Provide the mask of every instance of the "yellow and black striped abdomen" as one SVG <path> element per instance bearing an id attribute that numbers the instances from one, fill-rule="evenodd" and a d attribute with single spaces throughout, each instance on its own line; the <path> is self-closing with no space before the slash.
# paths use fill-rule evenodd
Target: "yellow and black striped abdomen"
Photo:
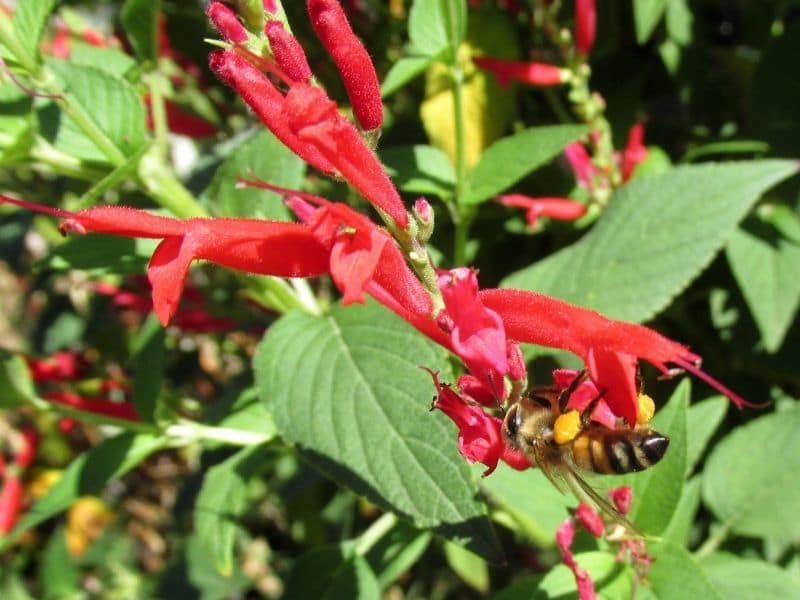
<path id="1" fill-rule="evenodd" d="M 656 464 L 664 455 L 669 443 L 669 438 L 650 429 L 626 430 L 613 431 L 600 426 L 592 426 L 583 430 L 571 443 L 573 459 L 576 466 L 586 471 L 601 474 L 624 474 L 643 470 Z"/>

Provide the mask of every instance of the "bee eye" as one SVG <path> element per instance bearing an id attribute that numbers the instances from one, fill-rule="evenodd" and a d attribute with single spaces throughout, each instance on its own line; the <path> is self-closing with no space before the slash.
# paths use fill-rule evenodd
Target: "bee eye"
<path id="1" fill-rule="evenodd" d="M 515 404 L 507 411 L 504 421 L 504 427 L 506 435 L 511 438 L 515 438 L 518 432 L 520 421 L 518 408 Z"/>

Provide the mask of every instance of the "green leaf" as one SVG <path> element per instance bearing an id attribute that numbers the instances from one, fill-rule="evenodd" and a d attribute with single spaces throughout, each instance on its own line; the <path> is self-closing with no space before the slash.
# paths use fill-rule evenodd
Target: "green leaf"
<path id="1" fill-rule="evenodd" d="M 800 303 L 800 220 L 789 207 L 775 206 L 766 211 L 760 211 L 733 234 L 726 248 L 726 254 L 733 273 L 760 332 L 764 348 L 769 352 L 776 352 L 782 344 Z"/>
<path id="2" fill-rule="evenodd" d="M 766 190 L 796 172 L 797 166 L 793 161 L 764 160 L 756 161 L 682 166 L 664 174 L 634 179 L 613 196 L 607 209 L 591 231 L 578 242 L 525 269 L 513 274 L 502 282 L 504 286 L 535 290 L 586 307 L 598 310 L 613 318 L 638 322 L 649 319 L 661 310 L 705 268 L 733 233 L 737 224 Z"/>
<path id="3" fill-rule="evenodd" d="M 685 549 L 671 542 L 648 543 L 648 550 L 655 559 L 648 574 L 652 591 L 659 600 L 685 600 L 689 598 L 694 598 L 706 600 L 722 600 L 727 597 L 717 591 L 709 577 Z"/>
<path id="4" fill-rule="evenodd" d="M 699 403 L 690 405 L 687 418 L 687 462 L 686 475 L 690 474 L 700 458 L 710 439 L 721 423 L 727 411 L 730 401 L 722 395 L 709 398 Z"/>
<path id="5" fill-rule="evenodd" d="M 390 148 L 381 153 L 381 158 L 387 167 L 393 181 L 401 191 L 411 194 L 448 198 L 452 196 L 456 178 L 454 169 L 447 155 L 441 150 L 432 146 L 421 145 Z"/>
<path id="6" fill-rule="evenodd" d="M 32 122 L 31 115 L 32 99 L 10 82 L 2 82 L 0 86 L 0 160 L 4 163 L 10 163 L 16 160 L 26 159 L 33 143 Z"/>
<path id="7" fill-rule="evenodd" d="M 381 597 L 379 584 L 367 561 L 359 555 L 353 555 L 340 545 L 329 545 L 314 549 L 301 556 L 295 563 L 288 577 L 284 596 L 286 600 L 304 600 L 308 599 L 323 600 L 336 600 L 345 598 L 356 600 L 377 600 Z"/>
<path id="8" fill-rule="evenodd" d="M 79 455 L 67 468 L 53 487 L 25 513 L 11 533 L 0 541 L 0 551 L 3 551 L 24 532 L 65 510 L 81 495 L 98 495 L 108 482 L 119 478 L 135 467 L 151 454 L 165 447 L 168 442 L 166 438 L 143 434 L 122 433 L 101 443 L 93 448 Z"/>
<path id="9" fill-rule="evenodd" d="M 461 540 L 469 549 L 494 562 L 500 554 L 482 504 L 475 499 L 476 488 L 465 460 L 457 453 L 455 426 L 442 414 L 429 412 L 434 389 L 430 377 L 420 366 L 440 371 L 445 381 L 449 372 L 443 351 L 384 308 L 372 303 L 365 306 L 335 307 L 325 319 L 292 312 L 273 324 L 259 347 L 254 362 L 257 385 L 283 437 L 303 451 L 303 455 L 328 476 L 383 507 L 409 519 L 418 527 L 431 528 L 451 539 Z"/>
<path id="10" fill-rule="evenodd" d="M 116 48 L 104 48 L 76 40 L 70 40 L 70 63 L 94 67 L 116 77 L 122 77 L 137 65 L 136 59 Z"/>
<path id="11" fill-rule="evenodd" d="M 482 558 L 467 550 L 461 546 L 445 540 L 443 548 L 446 560 L 449 566 L 459 577 L 463 582 L 474 589 L 484 593 L 488 592 L 489 586 L 489 576 L 488 565 Z"/>
<path id="12" fill-rule="evenodd" d="M 796 475 L 800 470 L 800 436 L 796 435 L 800 427 L 800 406 L 762 417 L 736 429 L 718 445 L 707 461 L 703 481 L 703 499 L 714 514 L 732 532 L 747 536 L 768 537 L 790 541 L 800 538 L 800 521 L 796 517 L 800 499 L 800 487 L 796 483 Z"/>
<path id="13" fill-rule="evenodd" d="M 662 535 L 663 539 L 673 542 L 678 545 L 684 547 L 687 545 L 694 524 L 694 520 L 700 505 L 701 477 L 698 475 L 691 479 L 685 484 L 679 501 L 676 507 L 671 521 Z"/>
<path id="14" fill-rule="evenodd" d="M 72 64 L 64 61 L 52 60 L 47 63 L 59 77 L 65 89 L 67 101 L 73 110 L 81 112 L 108 140 L 118 150 L 125 156 L 133 155 L 145 142 L 146 129 L 145 110 L 141 99 L 133 86 L 125 80 L 111 75 L 97 68 Z M 81 159 L 102 162 L 111 161 L 78 126 L 74 120 L 62 112 L 52 103 L 38 112 L 42 135 L 60 150 Z"/>
<path id="15" fill-rule="evenodd" d="M 693 15 L 689 6 L 687 0 L 672 0 L 666 4 L 666 27 L 669 38 L 679 45 L 685 47 L 691 45 L 692 39 Z"/>
<path id="16" fill-rule="evenodd" d="M 433 537 L 430 532 L 417 530 L 410 525 L 403 521 L 399 521 L 388 534 L 384 536 L 369 550 L 365 556 L 372 569 L 377 575 L 378 581 L 382 590 L 386 589 L 414 564 L 422 555 L 428 547 Z"/>
<path id="17" fill-rule="evenodd" d="M 634 22 L 637 41 L 640 45 L 647 42 L 663 16 L 667 5 L 667 0 L 634 0 L 633 5 Z"/>
<path id="18" fill-rule="evenodd" d="M 260 474 L 264 467 L 264 459 L 263 446 L 253 446 L 241 450 L 223 462 L 209 469 L 206 474 L 195 505 L 195 528 L 198 542 L 212 558 L 213 563 L 218 572 L 225 577 L 231 576 L 234 569 L 234 545 L 238 519 L 248 506 L 247 499 L 248 484 L 250 479 Z"/>
<path id="19" fill-rule="evenodd" d="M 712 155 L 753 154 L 762 154 L 769 151 L 769 145 L 763 141 L 755 140 L 726 140 L 722 141 L 712 142 L 690 148 L 683 156 L 682 161 L 687 163 L 694 162 L 701 158 Z"/>
<path id="20" fill-rule="evenodd" d="M 26 362 L 21 356 L 2 352 L 0 356 L 0 408 L 7 409 L 12 408 L 35 401 L 37 394 Z"/>
<path id="21" fill-rule="evenodd" d="M 553 545 L 555 531 L 568 515 L 568 508 L 576 506 L 576 501 L 571 495 L 563 494 L 556 489 L 540 470 L 517 471 L 502 463 L 492 474 L 480 480 L 480 485 L 491 501 L 511 516 L 517 526 L 516 530 L 523 534 L 540 546 Z"/>
<path id="22" fill-rule="evenodd" d="M 720 593 L 727 600 L 782 600 L 790 598 L 800 598 L 800 579 L 778 566 L 754 559 L 747 559 L 724 553 L 715 553 L 702 560 L 701 566 Z"/>
<path id="23" fill-rule="evenodd" d="M 633 504 L 628 517 L 634 523 L 645 533 L 658 536 L 668 527 L 682 493 L 686 465 L 687 439 L 687 415 L 690 387 L 689 379 L 686 379 L 678 386 L 667 404 L 659 410 L 652 422 L 653 429 L 669 437 L 670 443 L 665 456 L 657 465 L 638 473 L 615 479 L 614 485 L 620 485 L 624 480 L 633 489 Z"/>
<path id="24" fill-rule="evenodd" d="M 278 434 L 271 414 L 267 409 L 264 403 L 259 400 L 257 389 L 253 387 L 244 390 L 234 398 L 224 398 L 210 406 L 204 415 L 203 423 L 213 426 L 249 432 L 263 435 L 267 439 L 271 439 Z"/>
<path id="25" fill-rule="evenodd" d="M 79 596 L 81 573 L 79 568 L 70 554 L 66 543 L 65 530 L 62 526 L 55 533 L 51 535 L 41 556 L 37 578 L 42 596 L 46 598 L 68 598 L 72 595 Z"/>
<path id="26" fill-rule="evenodd" d="M 434 58 L 438 56 L 448 49 L 453 50 L 461 44 L 466 33 L 467 15 L 465 0 L 415 0 L 409 13 L 408 30 L 413 53 Z"/>
<path id="27" fill-rule="evenodd" d="M 27 51 L 30 57 L 34 58 L 38 57 L 38 47 L 41 36 L 48 19 L 56 4 L 55 0 L 28 0 L 16 3 L 13 16 L 13 24 L 18 41 Z"/>
<path id="28" fill-rule="evenodd" d="M 91 271 L 97 274 L 111 274 L 130 275 L 144 272 L 152 254 L 160 240 L 124 238 L 117 236 L 98 234 L 83 236 L 72 236 L 54 248 L 51 253 L 37 268 L 44 268 L 62 271 L 73 269 Z"/>
<path id="29" fill-rule="evenodd" d="M 301 188 L 306 168 L 305 163 L 278 140 L 269 131 L 261 130 L 244 142 L 239 144 L 236 149 L 217 170 L 213 179 L 202 197 L 202 205 L 216 216 L 259 218 L 278 220 L 287 220 L 291 217 L 288 210 L 283 204 L 281 195 L 260 188 L 236 188 L 237 178 L 258 178 L 278 186 L 293 189 Z"/>
<path id="30" fill-rule="evenodd" d="M 147 422 L 154 422 L 165 369 L 165 331 L 155 314 L 151 313 L 137 333 L 133 343 L 133 357 L 134 372 L 132 401 L 140 417 Z"/>
<path id="31" fill-rule="evenodd" d="M 140 59 L 156 61 L 158 56 L 158 20 L 161 10 L 161 0 L 126 0 L 121 10 L 120 18 L 124 29 L 131 44 L 136 54 Z"/>
<path id="32" fill-rule="evenodd" d="M 531 172 L 547 163 L 561 152 L 565 146 L 587 133 L 588 127 L 581 125 L 556 125 L 530 128 L 502 139 L 492 145 L 485 151 L 480 160 L 468 174 L 467 183 L 467 192 L 462 202 L 466 205 L 477 205 L 506 190 Z"/>
<path id="33" fill-rule="evenodd" d="M 432 58 L 428 56 L 422 57 L 411 56 L 404 57 L 394 63 L 390 69 L 381 85 L 381 97 L 386 98 L 423 73 L 432 62 Z"/>

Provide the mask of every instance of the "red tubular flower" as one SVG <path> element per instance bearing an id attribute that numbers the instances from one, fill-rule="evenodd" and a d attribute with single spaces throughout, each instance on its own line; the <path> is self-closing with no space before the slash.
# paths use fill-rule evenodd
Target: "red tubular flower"
<path id="1" fill-rule="evenodd" d="M 586 207 L 583 203 L 566 198 L 548 197 L 535 198 L 519 194 L 499 195 L 496 200 L 499 204 L 509 207 L 522 208 L 526 210 L 526 221 L 531 228 L 535 227 L 540 216 L 544 216 L 553 219 L 571 221 L 579 219 L 586 213 Z"/>
<path id="2" fill-rule="evenodd" d="M 206 10 L 206 15 L 212 22 L 216 28 L 226 41 L 236 44 L 243 43 L 248 40 L 248 34 L 235 12 L 225 4 L 219 1 L 213 1 L 208 6 Z"/>
<path id="3" fill-rule="evenodd" d="M 595 592 L 593 583 L 588 573 L 581 566 L 577 564 L 571 551 L 571 547 L 574 540 L 575 532 L 575 527 L 572 519 L 568 518 L 559 528 L 556 533 L 556 541 L 562 555 L 562 559 L 564 563 L 573 573 L 577 585 L 579 600 L 596 600 L 597 597 Z"/>
<path id="4" fill-rule="evenodd" d="M 129 403 L 120 403 L 111 401 L 106 399 L 85 397 L 69 391 L 53 391 L 44 394 L 44 398 L 53 402 L 80 410 L 123 420 L 132 421 L 139 421 L 140 418 L 134 406 Z"/>
<path id="5" fill-rule="evenodd" d="M 590 53 L 594 43 L 596 35 L 596 11 L 595 0 L 575 0 L 575 46 L 577 51 L 581 54 L 586 56 Z"/>
<path id="6" fill-rule="evenodd" d="M 517 81 L 525 84 L 546 87 L 560 85 L 569 79 L 570 72 L 557 66 L 549 64 L 536 62 L 527 62 L 481 56 L 473 58 L 473 62 L 482 69 L 490 71 L 495 77 L 500 85 L 505 86 L 512 81 Z"/>
<path id="7" fill-rule="evenodd" d="M 592 181 L 597 171 L 584 145 L 579 142 L 572 142 L 565 147 L 564 154 L 579 184 L 585 189 L 590 189 L 592 185 Z"/>
<path id="8" fill-rule="evenodd" d="M 235 90 L 250 107 L 269 130 L 285 145 L 304 160 L 326 174 L 333 174 L 337 169 L 314 146 L 300 139 L 294 132 L 289 129 L 283 112 L 284 96 L 264 74 L 244 57 L 232 50 L 212 51 L 209 60 L 210 69 L 223 81 Z"/>
<path id="9" fill-rule="evenodd" d="M 266 12 L 273 14 L 277 12 L 277 5 L 275 0 L 263 0 L 263 7 Z"/>
<path id="10" fill-rule="evenodd" d="M 457 424 L 459 452 L 470 462 L 479 462 L 487 466 L 484 477 L 492 473 L 501 459 L 514 468 L 520 470 L 530 468 L 530 463 L 524 455 L 510 451 L 504 444 L 501 433 L 502 421 L 496 417 L 489 416 L 481 408 L 466 401 L 448 386 L 439 382 L 437 374 L 429 371 L 439 392 L 432 407 L 442 411 Z"/>
<path id="11" fill-rule="evenodd" d="M 283 23 L 277 20 L 270 20 L 265 23 L 264 31 L 269 41 L 271 51 L 278 66 L 288 78 L 295 82 L 308 83 L 312 75 L 304 50 L 295 37 L 285 29 Z"/>
<path id="12" fill-rule="evenodd" d="M 605 392 L 603 399 L 614 413 L 624 418 L 630 424 L 635 424 L 638 410 L 638 391 L 635 383 L 637 359 L 646 360 L 664 373 L 669 373 L 668 364 L 675 365 L 693 374 L 727 396 L 739 407 L 750 404 L 699 369 L 697 365 L 701 358 L 681 345 L 644 326 L 609 319 L 595 311 L 578 307 L 545 295 L 523 290 L 509 289 L 487 289 L 479 293 L 484 304 L 502 317 L 507 336 L 519 341 L 568 350 L 584 359 L 591 378 L 600 390 Z"/>
<path id="13" fill-rule="evenodd" d="M 241 271 L 285 277 L 301 277 L 321 275 L 327 272 L 329 254 L 306 226 L 300 224 L 249 219 L 220 218 L 216 219 L 200 218 L 183 220 L 153 215 L 145 211 L 115 206 L 96 207 L 73 213 L 0 195 L 0 201 L 66 219 L 61 226 L 61 231 L 94 232 L 130 237 L 163 239 L 152 256 L 148 268 L 148 277 L 153 288 L 153 302 L 155 311 L 162 323 L 167 324 L 176 311 L 187 271 L 191 262 L 196 259 L 208 260 L 217 264 Z"/>
<path id="14" fill-rule="evenodd" d="M 408 226 L 409 218 L 398 192 L 379 160 L 367 146 L 354 126 L 340 114 L 335 103 L 319 88 L 297 83 L 289 89 L 284 106 L 283 114 L 290 130 L 306 145 L 315 149 L 340 172 L 343 177 L 371 203 L 394 220 L 401 229 Z"/>
<path id="15" fill-rule="evenodd" d="M 509 370 L 506 335 L 501 318 L 496 312 L 485 307 L 478 294 L 478 282 L 474 271 L 465 267 L 444 272 L 439 279 L 439 284 L 451 324 L 450 336 L 453 350 L 464 362 L 470 372 L 474 376 L 498 399 L 503 399 L 505 395 L 503 379 Z"/>
<path id="16" fill-rule="evenodd" d="M 336 0 L 307 0 L 307 7 L 312 26 L 323 45 L 332 58 L 341 76 L 353 109 L 354 116 L 363 129 L 368 131 L 380 128 L 383 121 L 383 110 L 379 83 L 375 69 L 368 52 L 352 30 L 340 3 Z"/>
<path id="17" fill-rule="evenodd" d="M 629 132 L 627 142 L 622 154 L 621 168 L 623 181 L 628 181 L 632 175 L 636 166 L 646 160 L 648 153 L 646 146 L 644 144 L 644 123 L 640 122 L 633 125 Z"/>

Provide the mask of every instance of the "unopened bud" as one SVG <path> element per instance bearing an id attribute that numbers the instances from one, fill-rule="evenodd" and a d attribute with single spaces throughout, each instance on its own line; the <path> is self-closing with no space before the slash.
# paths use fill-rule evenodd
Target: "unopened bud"
<path id="1" fill-rule="evenodd" d="M 595 537 L 601 537 L 605 529 L 605 525 L 599 514 L 593 509 L 585 503 L 580 503 L 575 512 L 575 517 L 581 524 L 588 533 Z"/>
<path id="2" fill-rule="evenodd" d="M 265 34 L 269 41 L 271 51 L 278 66 L 292 81 L 304 83 L 308 82 L 312 74 L 304 50 L 296 38 L 285 29 L 282 21 L 270 20 L 265 25 Z"/>
<path id="3" fill-rule="evenodd" d="M 609 495 L 614 505 L 621 514 L 627 514 L 630 509 L 632 501 L 632 489 L 628 486 L 620 486 L 609 491 Z"/>
<path id="4" fill-rule="evenodd" d="M 244 43 L 248 40 L 248 35 L 244 27 L 233 10 L 225 4 L 218 1 L 214 1 L 209 4 L 206 10 L 206 14 L 218 31 L 226 41 L 236 44 Z"/>
<path id="5" fill-rule="evenodd" d="M 414 202 L 413 212 L 418 225 L 418 239 L 423 242 L 428 240 L 433 233 L 435 216 L 433 209 L 427 200 L 423 198 L 419 198 Z"/>

